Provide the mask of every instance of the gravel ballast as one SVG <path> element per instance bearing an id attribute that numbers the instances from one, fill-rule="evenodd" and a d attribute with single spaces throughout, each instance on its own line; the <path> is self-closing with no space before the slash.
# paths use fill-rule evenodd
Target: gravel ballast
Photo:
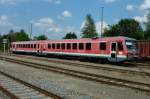
<path id="1" fill-rule="evenodd" d="M 43 70 L 22 66 L 15 64 L 2 61 L 0 61 L 0 71 L 3 71 L 12 75 L 23 80 L 28 81 L 28 82 L 45 89 L 47 90 L 63 97 L 66 99 L 149 99 L 150 95 L 144 92 L 136 91 L 128 88 L 124 88 L 102 84 L 90 81 L 83 80 L 64 75 L 51 72 Z"/>
<path id="2" fill-rule="evenodd" d="M 111 71 L 100 69 L 96 69 L 92 68 L 92 66 L 96 65 L 92 63 L 88 63 L 86 64 L 91 65 L 91 68 L 87 68 L 83 67 L 74 66 L 63 64 L 45 61 L 35 60 L 37 59 L 31 59 L 27 57 L 20 58 L 11 56 L 8 56 L 8 57 L 17 59 L 26 61 L 38 63 L 52 66 L 63 68 L 79 71 L 83 71 L 84 72 L 96 74 L 103 75 L 111 77 L 115 77 L 116 78 L 129 80 L 134 81 L 145 83 L 146 83 L 150 84 L 150 77 L 146 75 L 145 76 L 141 75 L 139 75 L 132 73 L 127 73 L 129 72 L 125 73 L 113 71 Z M 150 69 L 133 68 L 123 67 L 112 66 L 108 65 L 103 65 L 105 66 L 114 68 L 129 69 L 139 71 L 145 71 L 150 72 Z M 81 62 L 82 64 L 84 63 L 82 62 Z M 98 64 L 101 65 L 103 64 Z"/>

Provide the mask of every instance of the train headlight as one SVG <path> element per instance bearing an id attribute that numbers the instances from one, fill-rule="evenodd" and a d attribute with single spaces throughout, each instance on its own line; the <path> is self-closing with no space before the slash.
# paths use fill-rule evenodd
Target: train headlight
<path id="1" fill-rule="evenodd" d="M 119 55 L 122 55 L 123 53 L 124 52 L 119 52 Z"/>

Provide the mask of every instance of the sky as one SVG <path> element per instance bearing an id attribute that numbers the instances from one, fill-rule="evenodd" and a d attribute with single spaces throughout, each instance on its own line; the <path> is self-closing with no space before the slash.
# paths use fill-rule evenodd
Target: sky
<path id="1" fill-rule="evenodd" d="M 108 27 L 108 25 L 116 24 L 120 19 L 125 18 L 133 18 L 138 21 L 142 24 L 142 23 L 147 21 L 146 17 L 147 13 L 147 9 L 150 8 L 150 0 L 0 0 L 0 33 L 3 34 L 7 33 L 12 29 L 15 31 L 19 31 L 20 29 L 24 29 L 28 34 L 31 33 L 31 23 L 32 25 L 32 37 L 37 36 L 42 34 L 46 35 L 50 39 L 62 39 L 62 37 L 64 37 L 67 32 L 74 32 L 80 37 L 81 30 L 84 24 L 86 15 L 91 14 L 93 19 L 94 19 L 97 31 L 100 35 L 101 26 L 100 28 L 101 22 L 101 7 L 104 7 L 104 13 L 103 28 Z"/>

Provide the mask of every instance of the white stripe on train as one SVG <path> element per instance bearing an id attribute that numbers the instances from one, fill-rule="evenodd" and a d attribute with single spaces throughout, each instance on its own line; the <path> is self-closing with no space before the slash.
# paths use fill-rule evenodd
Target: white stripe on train
<path id="1" fill-rule="evenodd" d="M 111 58 L 111 55 L 109 54 L 95 54 L 83 53 L 79 53 L 65 52 L 52 52 L 46 51 L 42 51 L 43 54 L 59 54 L 68 55 L 77 56 L 81 56 L 94 57 L 98 57 Z M 37 51 L 29 50 L 14 50 L 12 51 L 21 52 L 28 52 L 37 53 Z M 117 55 L 117 58 L 127 58 L 127 56 L 123 55 Z"/>

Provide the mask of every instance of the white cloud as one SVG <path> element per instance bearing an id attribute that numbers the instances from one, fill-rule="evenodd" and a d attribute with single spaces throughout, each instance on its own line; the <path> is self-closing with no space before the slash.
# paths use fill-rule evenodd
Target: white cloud
<path id="1" fill-rule="evenodd" d="M 33 25 L 39 29 L 43 32 L 61 32 L 62 31 L 62 27 L 61 29 L 58 25 L 55 24 L 53 19 L 49 17 L 45 18 L 42 18 L 36 21 L 32 21 Z"/>
<path id="2" fill-rule="evenodd" d="M 143 16 L 135 16 L 134 19 L 141 23 L 147 22 L 147 18 L 146 14 Z"/>
<path id="3" fill-rule="evenodd" d="M 35 30 L 39 33 L 43 33 L 49 37 L 51 39 L 62 39 L 65 35 L 66 33 L 71 32 L 76 32 L 76 28 L 75 30 L 74 27 L 70 26 L 62 26 L 57 24 L 52 18 L 49 17 L 45 18 L 41 18 L 35 21 L 31 21 L 32 25 L 33 23 L 34 29 Z M 40 34 L 34 33 L 34 35 L 38 35 Z"/>
<path id="4" fill-rule="evenodd" d="M 63 18 L 64 17 L 72 17 L 72 13 L 70 11 L 66 10 L 62 13 Z"/>
<path id="5" fill-rule="evenodd" d="M 28 0 L 0 0 L 0 4 L 8 4 L 6 5 L 11 4 L 16 4 L 17 2 L 21 2 L 26 1 Z"/>
<path id="6" fill-rule="evenodd" d="M 144 3 L 140 5 L 140 10 L 145 10 L 150 8 L 150 0 L 144 0 Z"/>
<path id="7" fill-rule="evenodd" d="M 138 11 L 139 11 L 143 13 L 143 16 L 134 16 L 133 18 L 139 22 L 142 23 L 147 22 L 147 18 L 148 10 L 146 9 L 150 9 L 150 0 L 143 0 L 144 2 L 142 4 L 138 5 L 129 5 L 131 4 L 127 5 L 126 9 L 129 11 L 133 11 L 135 8 L 137 12 Z"/>
<path id="8" fill-rule="evenodd" d="M 130 4 L 126 6 L 126 8 L 128 11 L 132 11 L 137 7 L 134 5 L 130 5 Z"/>
<path id="9" fill-rule="evenodd" d="M 72 13 L 70 11 L 66 10 L 64 11 L 63 11 L 61 15 L 58 15 L 58 19 L 63 20 L 66 18 L 72 17 Z"/>
<path id="10" fill-rule="evenodd" d="M 61 2 L 62 1 L 59 0 L 55 1 L 55 4 L 61 4 Z"/>
<path id="11" fill-rule="evenodd" d="M 101 22 L 96 22 L 96 28 L 97 32 L 101 35 Z M 105 22 L 103 22 L 103 27 L 102 31 L 104 32 L 104 29 L 107 28 L 108 28 L 108 24 Z"/>
<path id="12" fill-rule="evenodd" d="M 62 0 L 44 0 L 50 3 L 59 4 L 63 3 L 62 2 Z"/>
<path id="13" fill-rule="evenodd" d="M 118 1 L 116 0 L 100 0 L 98 1 L 102 1 L 106 3 L 112 3 Z"/>
<path id="14" fill-rule="evenodd" d="M 0 18 L 0 26 L 2 27 L 11 26 L 12 24 L 13 23 L 9 22 L 8 17 L 5 15 L 1 15 Z"/>
<path id="15" fill-rule="evenodd" d="M 32 21 L 33 25 L 38 29 L 43 32 L 58 32 L 56 33 L 62 32 L 66 32 L 64 33 L 69 32 L 73 32 L 74 28 L 70 26 L 66 26 L 65 28 L 65 26 L 61 27 L 60 25 L 56 24 L 52 18 L 48 17 L 49 18 L 42 18 L 36 21 Z"/>

